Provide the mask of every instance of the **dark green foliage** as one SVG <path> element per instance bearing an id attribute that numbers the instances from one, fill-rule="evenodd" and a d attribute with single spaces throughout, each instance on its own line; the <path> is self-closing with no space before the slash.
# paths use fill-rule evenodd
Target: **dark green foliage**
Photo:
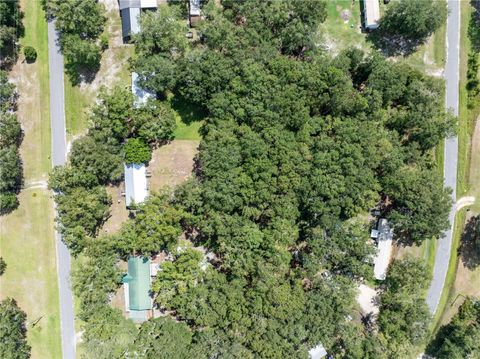
<path id="1" fill-rule="evenodd" d="M 24 49 L 24 55 L 27 62 L 28 63 L 32 63 L 36 61 L 37 56 L 37 52 L 34 48 L 30 46 L 26 46 Z"/>
<path id="2" fill-rule="evenodd" d="M 467 298 L 460 308 L 458 313 L 455 315 L 450 323 L 440 328 L 435 338 L 427 348 L 427 353 L 439 359 L 452 359 L 475 358 L 480 357 L 480 302 L 472 298 Z"/>
<path id="3" fill-rule="evenodd" d="M 140 205 L 134 220 L 125 223 L 117 237 L 115 247 L 118 253 L 125 257 L 132 254 L 143 254 L 148 255 L 156 253 L 162 250 L 172 250 L 176 247 L 178 238 L 182 232 L 180 223 L 187 216 L 183 211 L 169 204 L 166 196 L 158 195 L 152 195 L 146 202 Z"/>
<path id="4" fill-rule="evenodd" d="M 14 146 L 10 146 L 8 147 L 0 148 L 0 193 L 11 192 L 17 192 L 20 188 L 21 183 L 22 179 L 22 164 L 19 156 L 18 149 Z"/>
<path id="5" fill-rule="evenodd" d="M 15 87 L 8 79 L 8 73 L 0 70 L 0 111 L 14 110 L 16 102 L 16 92 Z M 4 3 L 2 2 L 0 6 Z"/>
<path id="6" fill-rule="evenodd" d="M 10 192 L 6 192 L 4 193 L 0 193 L 0 215 L 6 214 L 12 211 L 18 207 L 19 206 L 19 202 L 15 193 Z"/>
<path id="7" fill-rule="evenodd" d="M 138 164 L 147 163 L 151 160 L 152 152 L 151 148 L 146 142 L 141 139 L 136 138 L 132 138 L 127 140 L 124 147 L 125 157 L 125 163 L 131 163 Z"/>
<path id="8" fill-rule="evenodd" d="M 3 258 L 4 257 L 0 257 L 0 276 L 3 275 L 7 267 L 7 265 Z"/>
<path id="9" fill-rule="evenodd" d="M 12 0 L 10 1 L 1 1 L 0 4 L 0 68 L 6 65 L 10 65 L 15 61 L 17 54 L 17 41 L 23 34 L 24 29 L 21 21 L 23 16 L 23 14 L 20 9 L 20 2 L 17 0 Z"/>
<path id="10" fill-rule="evenodd" d="M 394 262 L 388 274 L 386 281 L 386 287 L 381 297 L 380 313 L 378 319 L 378 324 L 381 335 L 385 337 L 387 348 L 391 358 L 403 358 L 411 356 L 415 346 L 421 343 L 427 337 L 430 314 L 424 299 L 424 295 L 429 284 L 430 279 L 430 274 L 421 260 L 406 257 L 406 259 Z"/>
<path id="11" fill-rule="evenodd" d="M 384 178 L 384 190 L 392 202 L 392 209 L 388 215 L 395 225 L 397 236 L 402 239 L 419 243 L 428 238 L 436 237 L 443 231 L 449 228 L 448 211 L 452 204 L 451 191 L 443 187 L 443 179 L 439 176 L 435 170 L 422 169 L 418 167 L 403 167 Z"/>
<path id="12" fill-rule="evenodd" d="M 470 19 L 469 23 L 468 32 L 468 36 L 469 36 L 472 49 L 475 53 L 480 53 L 480 0 L 470 0 L 470 4 L 473 8 Z"/>
<path id="13" fill-rule="evenodd" d="M 19 145 L 22 137 L 22 131 L 21 126 L 17 119 L 16 115 L 14 113 L 6 112 L 0 110 L 0 148 L 4 148 L 15 145 Z"/>
<path id="14" fill-rule="evenodd" d="M 438 29 L 445 23 L 447 16 L 447 6 L 445 2 L 432 0 L 401 0 L 393 1 L 387 8 L 385 14 L 380 20 L 378 29 L 373 32 L 372 38 L 375 43 L 393 54 L 404 53 L 411 53 L 421 44 L 425 43 L 429 36 Z"/>
<path id="15" fill-rule="evenodd" d="M 97 45 L 96 41 L 102 32 L 106 21 L 103 5 L 94 0 L 53 0 L 45 3 L 47 12 L 51 16 L 55 17 L 55 21 L 56 28 L 60 33 L 60 43 L 65 59 L 65 67 L 73 83 L 77 83 L 81 80 L 80 73 L 85 72 L 96 72 L 99 68 L 101 56 L 101 47 Z"/>
<path id="16" fill-rule="evenodd" d="M 6 359 L 25 359 L 30 358 L 30 353 L 31 347 L 27 344 L 26 335 L 27 334 L 26 323 L 27 316 L 17 305 L 16 301 L 10 297 L 0 301 L 0 357 Z"/>
<path id="17" fill-rule="evenodd" d="M 167 104 L 166 102 L 154 101 L 148 101 L 147 104 L 136 109 L 134 117 L 134 131 L 136 135 L 148 143 L 164 143 L 173 140 L 173 133 L 176 128 L 176 123 L 174 114 L 171 108 Z"/>
<path id="18" fill-rule="evenodd" d="M 52 171 L 49 178 L 49 188 L 57 192 L 67 193 L 74 189 L 78 187 L 88 188 L 92 188 L 98 185 L 98 180 L 96 176 L 90 172 L 83 172 L 80 170 L 75 168 L 69 167 L 55 166 Z"/>

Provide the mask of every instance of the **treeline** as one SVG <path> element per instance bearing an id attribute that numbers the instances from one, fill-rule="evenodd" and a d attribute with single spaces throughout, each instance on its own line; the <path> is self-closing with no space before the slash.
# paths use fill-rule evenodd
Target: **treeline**
<path id="1" fill-rule="evenodd" d="M 449 324 L 442 326 L 437 333 L 436 338 L 432 341 L 427 349 L 427 353 L 439 359 L 452 359 L 475 358 L 480 357 L 480 302 L 474 298 L 467 298 Z"/>
<path id="2" fill-rule="evenodd" d="M 30 352 L 31 348 L 28 344 L 26 338 L 27 331 L 26 328 L 26 323 L 27 315 L 18 306 L 15 300 L 10 298 L 0 301 L 0 357 L 6 359 L 25 359 L 30 358 Z"/>
<path id="3" fill-rule="evenodd" d="M 57 206 L 59 228 L 65 242 L 74 254 L 80 253 L 84 246 L 85 238 L 96 236 L 100 227 L 108 219 L 111 201 L 106 192 L 105 185 L 118 182 L 123 176 L 123 165 L 124 161 L 137 163 L 148 162 L 151 156 L 151 150 L 156 146 L 172 139 L 176 124 L 172 109 L 165 103 L 151 99 L 143 106 L 135 107 L 132 92 L 126 88 L 116 87 L 110 91 L 102 90 L 96 104 L 92 109 L 89 118 L 91 125 L 87 134 L 73 143 L 68 166 L 54 168 L 49 181 L 49 187 L 55 191 L 55 199 Z"/>
<path id="4" fill-rule="evenodd" d="M 22 129 L 15 113 L 17 97 L 17 93 L 14 85 L 8 81 L 8 73 L 4 71 L 0 71 L 0 215 L 6 214 L 17 208 L 19 204 L 17 195 L 21 188 L 23 180 L 22 163 L 19 153 L 19 148 L 22 138 Z"/>
<path id="5" fill-rule="evenodd" d="M 141 19 L 143 31 L 135 37 L 134 70 L 139 73 L 141 85 L 163 97 L 172 95 L 204 110 L 208 116 L 201 130 L 202 139 L 193 178 L 177 188 L 172 197 L 154 196 L 138 209 L 137 218 L 127 221 L 117 235 L 93 239 L 92 223 L 66 222 L 60 212 L 60 223 L 68 230 L 77 223 L 80 233 L 89 227 L 89 233 L 68 244 L 83 258 L 73 276 L 73 287 L 80 300 L 85 327 L 84 344 L 93 358 L 119 356 L 173 358 L 197 357 L 306 358 L 309 349 L 321 343 L 339 358 L 402 358 L 424 339 L 429 318 L 423 298 L 428 281 L 425 268 L 413 259 L 394 264 L 383 291 L 378 324 L 366 325 L 349 318 L 355 310 L 356 285 L 363 279 L 372 279 L 372 246 L 368 244 L 370 224 L 361 219 L 375 205 L 393 222 L 397 239 L 419 243 L 446 230 L 451 200 L 432 158 L 433 148 L 456 127 L 454 119 L 443 110 L 443 84 L 402 63 L 392 63 L 378 54 L 368 55 L 357 49 L 345 51 L 333 58 L 319 49 L 317 28 L 327 15 L 324 1 L 272 2 L 249 0 L 241 2 L 224 0 L 222 9 L 211 2 L 203 8 L 205 19 L 199 26 L 201 41 L 186 42 L 185 26 L 176 5 L 159 7 L 159 11 L 145 14 Z M 119 287 L 121 274 L 115 263 L 129 255 L 154 254 L 161 250 L 170 255 L 151 290 L 156 304 L 167 317 L 146 321 L 138 331 L 119 311 L 108 307 L 109 296 Z M 94 133 L 106 131 L 102 146 L 123 131 L 111 130 L 127 116 L 111 116 L 112 106 L 106 106 L 83 141 L 90 141 L 90 146 L 73 145 L 71 169 L 88 164 L 88 174 L 104 173 L 102 185 L 115 179 L 115 169 L 104 169 L 114 162 L 104 157 L 96 172 L 95 161 L 77 161 L 82 155 L 111 156 L 104 147 L 92 150 Z M 196 248 L 176 250 L 181 232 Z M 74 187 L 65 175 L 64 194 Z M 409 327 L 411 312 L 417 331 Z M 68 212 L 79 216 L 75 204 Z"/>
<path id="6" fill-rule="evenodd" d="M 467 69 L 467 82 L 466 87 L 468 94 L 468 107 L 473 108 L 478 102 L 480 91 L 480 82 L 478 77 L 480 44 L 480 1 L 476 0 L 471 1 L 472 10 L 468 30 L 468 34 L 470 41 L 470 48 L 468 56 Z"/>
<path id="7" fill-rule="evenodd" d="M 0 2 L 0 69 L 7 67 L 13 64 L 17 58 L 18 50 L 18 38 L 22 36 L 24 31 L 22 21 L 23 14 L 20 9 L 19 0 L 12 0 L 10 1 L 4 1 Z"/>
<path id="8" fill-rule="evenodd" d="M 106 21 L 104 5 L 95 0 L 42 0 L 43 6 L 48 17 L 54 17 L 56 30 L 60 33 L 60 45 L 65 61 L 65 69 L 73 84 L 76 84 L 83 79 L 88 80 L 98 71 L 103 50 L 108 46 L 108 39 L 99 39 L 103 31 Z"/>

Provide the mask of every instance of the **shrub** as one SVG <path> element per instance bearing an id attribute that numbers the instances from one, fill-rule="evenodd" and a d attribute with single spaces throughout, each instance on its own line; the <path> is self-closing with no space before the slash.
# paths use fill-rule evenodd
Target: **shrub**
<path id="1" fill-rule="evenodd" d="M 6 269 L 7 265 L 3 258 L 4 257 L 0 257 L 0 276 L 3 275 Z"/>
<path id="2" fill-rule="evenodd" d="M 0 215 L 2 215 L 10 212 L 17 208 L 19 204 L 18 200 L 15 194 L 15 193 L 10 192 L 0 193 Z"/>
<path id="3" fill-rule="evenodd" d="M 27 63 L 32 63 L 36 61 L 37 56 L 37 52 L 34 48 L 30 46 L 26 46 L 24 49 L 24 53 Z"/>
<path id="4" fill-rule="evenodd" d="M 145 163 L 149 162 L 151 158 L 151 149 L 143 140 L 136 138 L 132 138 L 126 141 L 125 148 L 125 161 L 128 163 L 137 163 L 135 164 Z"/>

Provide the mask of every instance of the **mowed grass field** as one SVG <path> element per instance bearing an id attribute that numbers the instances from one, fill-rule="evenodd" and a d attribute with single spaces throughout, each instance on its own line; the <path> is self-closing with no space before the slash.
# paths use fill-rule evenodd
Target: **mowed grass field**
<path id="1" fill-rule="evenodd" d="M 7 263 L 6 272 L 0 278 L 0 298 L 13 297 L 27 314 L 28 341 L 32 348 L 32 358 L 61 358 L 61 352 L 58 291 L 56 265 L 56 253 L 53 228 L 54 224 L 53 202 L 48 191 L 44 187 L 50 168 L 50 146 L 49 88 L 47 24 L 39 1 L 22 0 L 21 3 L 24 14 L 25 35 L 20 41 L 22 46 L 31 45 L 37 50 L 38 56 L 35 64 L 27 64 L 22 61 L 22 54 L 9 75 L 19 91 L 18 116 L 24 131 L 24 137 L 20 150 L 24 168 L 25 187 L 19 195 L 19 208 L 7 216 L 0 217 L 0 254 Z"/>

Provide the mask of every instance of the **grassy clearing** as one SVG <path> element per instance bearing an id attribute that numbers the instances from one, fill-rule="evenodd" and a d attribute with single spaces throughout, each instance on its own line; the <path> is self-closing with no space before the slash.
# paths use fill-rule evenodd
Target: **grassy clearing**
<path id="1" fill-rule="evenodd" d="M 48 192 L 41 189 L 23 190 L 19 196 L 20 204 L 19 208 L 6 217 L 0 217 L 0 243 L 1 255 L 8 265 L 5 274 L 0 277 L 0 298 L 11 297 L 16 299 L 19 305 L 27 314 L 28 341 L 32 348 L 32 358 L 61 358 L 59 311 L 59 300 L 56 270 L 56 253 L 53 227 L 54 218 L 52 201 Z M 38 322 L 33 328 L 32 323 L 38 320 Z"/>
<path id="2" fill-rule="evenodd" d="M 56 266 L 56 253 L 53 229 L 53 202 L 46 189 L 23 189 L 19 196 L 20 207 L 10 214 L 0 218 L 0 255 L 7 261 L 7 270 L 0 280 L 0 297 L 14 297 L 27 315 L 28 342 L 32 347 L 32 358 L 61 358 L 58 290 Z M 24 131 L 24 138 L 20 148 L 24 169 L 25 184 L 45 180 L 50 169 L 50 152 L 51 148 L 50 127 L 48 49 L 47 24 L 39 1 L 21 1 L 24 16 L 25 35 L 20 41 L 23 46 L 33 46 L 37 51 L 37 58 L 34 64 L 19 61 L 14 67 L 10 75 L 16 85 L 19 93 L 18 116 Z"/>
<path id="3" fill-rule="evenodd" d="M 185 101 L 184 99 L 175 97 L 172 94 L 168 99 L 175 113 L 177 128 L 174 134 L 176 140 L 193 140 L 197 141 L 201 139 L 199 132 L 199 130 L 203 123 L 206 113 L 197 107 Z"/>
<path id="4" fill-rule="evenodd" d="M 110 88 L 115 85 L 126 86 L 130 87 L 130 72 L 128 66 L 128 61 L 134 49 L 130 46 L 125 46 L 122 41 L 121 34 L 121 21 L 117 10 L 107 11 L 107 23 L 105 29 L 105 34 L 107 34 L 109 39 L 109 48 L 103 52 L 100 69 L 91 83 L 83 83 L 78 86 L 73 86 L 66 75 L 64 80 L 65 94 L 65 106 L 67 134 L 70 140 L 74 136 L 84 132 L 88 126 L 88 118 L 87 113 L 88 109 L 94 102 L 101 87 L 103 86 Z"/>

